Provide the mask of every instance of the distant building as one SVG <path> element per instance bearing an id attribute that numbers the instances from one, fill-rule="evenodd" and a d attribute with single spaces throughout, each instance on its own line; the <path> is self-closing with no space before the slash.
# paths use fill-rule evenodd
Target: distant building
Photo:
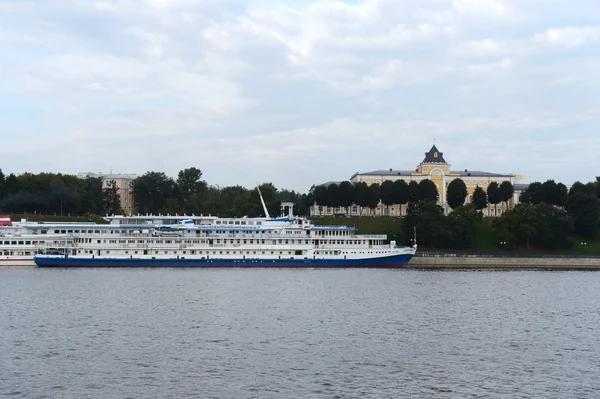
<path id="1" fill-rule="evenodd" d="M 425 155 L 423 161 L 413 170 L 379 170 L 354 174 L 350 178 L 351 183 L 365 182 L 369 185 L 374 184 L 380 184 L 387 180 L 403 180 L 407 182 L 429 179 L 436 185 L 439 194 L 438 202 L 444 209 L 445 213 L 449 213 L 451 209 L 446 202 L 446 193 L 449 182 L 457 178 L 462 179 L 466 185 L 468 193 L 466 200 L 468 204 L 477 185 L 486 190 L 491 181 L 500 184 L 504 181 L 509 181 L 515 188 L 513 197 L 508 203 L 508 207 L 512 207 L 519 202 L 519 194 L 529 186 L 529 181 L 521 175 L 484 172 L 465 169 L 460 171 L 454 171 L 450 169 L 451 165 L 446 162 L 442 154 L 434 145 Z M 352 206 L 349 211 L 341 209 L 329 209 L 315 204 L 310 211 L 311 216 L 321 215 L 330 216 L 341 213 L 348 214 L 352 216 L 359 216 L 361 211 L 357 206 Z M 373 209 L 362 209 L 362 216 L 388 216 L 388 207 L 382 204 Z M 506 208 L 505 203 L 499 203 L 496 207 L 489 205 L 483 212 L 485 216 L 499 216 Z M 406 216 L 407 205 L 395 205 L 389 207 L 389 216 Z M 328 182 L 320 185 L 327 185 L 340 182 Z"/>
<path id="2" fill-rule="evenodd" d="M 102 186 L 103 190 L 110 187 L 110 182 L 114 181 L 117 188 L 117 192 L 120 198 L 120 205 L 126 215 L 132 215 L 135 211 L 135 205 L 132 186 L 132 182 L 137 176 L 134 174 L 117 174 L 109 173 L 111 174 L 95 173 L 86 173 L 77 175 L 82 178 L 88 177 L 102 178 Z"/>

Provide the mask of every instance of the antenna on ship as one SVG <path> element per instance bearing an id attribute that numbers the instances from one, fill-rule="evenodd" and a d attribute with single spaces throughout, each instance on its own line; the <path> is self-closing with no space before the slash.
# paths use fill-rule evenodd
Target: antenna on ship
<path id="1" fill-rule="evenodd" d="M 262 205 L 266 218 L 270 218 L 270 216 L 267 208 L 265 203 L 261 192 L 259 186 L 257 186 L 257 188 L 260 198 Z"/>
<path id="2" fill-rule="evenodd" d="M 416 248 L 417 248 L 417 233 L 416 226 L 417 225 L 413 226 L 413 247 Z"/>

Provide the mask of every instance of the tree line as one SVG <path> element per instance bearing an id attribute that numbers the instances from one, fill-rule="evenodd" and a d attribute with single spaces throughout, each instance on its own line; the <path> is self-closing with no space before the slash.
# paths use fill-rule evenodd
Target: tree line
<path id="1" fill-rule="evenodd" d="M 313 189 L 315 203 L 322 206 L 346 209 L 354 205 L 359 206 L 359 214 L 363 215 L 363 210 L 378 206 L 407 205 L 407 211 L 404 223 L 404 237 L 394 237 L 407 242 L 412 238 L 414 228 L 418 230 L 417 243 L 426 248 L 441 248 L 466 249 L 471 248 L 483 216 L 481 210 L 491 204 L 496 208 L 498 204 L 505 203 L 507 208 L 514 195 L 514 186 L 507 181 L 501 183 L 491 182 L 486 189 L 475 187 L 469 202 L 467 188 L 463 180 L 455 179 L 447 185 L 446 201 L 453 211 L 447 215 L 437 201 L 439 195 L 434 183 L 426 179 L 418 182 L 386 181 L 380 184 L 373 184 L 344 182 L 318 186 Z M 569 190 L 564 184 L 552 180 L 531 183 L 519 198 L 519 203 L 514 208 L 505 210 L 502 215 L 493 220 L 492 227 L 496 244 L 499 248 L 510 249 L 520 248 L 567 249 L 573 245 L 572 235 L 585 239 L 597 237 L 600 229 L 600 177 L 586 184 L 577 181 Z"/>
<path id="2" fill-rule="evenodd" d="M 419 182 L 385 181 L 381 184 L 352 183 L 348 182 L 313 187 L 309 194 L 276 188 L 272 183 L 263 183 L 259 187 L 271 216 L 279 215 L 281 201 L 293 201 L 297 215 L 308 215 L 311 205 L 347 208 L 354 205 L 359 206 L 361 216 L 365 210 L 379 206 L 407 205 L 407 214 L 403 221 L 405 236 L 393 238 L 409 241 L 416 226 L 418 243 L 422 246 L 436 248 L 470 248 L 482 219 L 481 210 L 492 204 L 509 203 L 514 194 L 514 187 L 508 182 L 490 184 L 486 190 L 477 186 L 468 202 L 465 182 L 457 178 L 450 182 L 446 190 L 446 201 L 453 210 L 448 216 L 437 202 L 439 194 L 435 185 L 431 180 L 426 179 Z M 497 245 L 502 248 L 567 248 L 572 245 L 571 234 L 585 239 L 597 237 L 600 228 L 600 177 L 593 182 L 585 183 L 577 182 L 569 189 L 563 184 L 550 180 L 532 183 L 520 196 L 520 204 L 503 212 L 502 216 L 494 219 L 491 223 Z M 31 213 L 55 215 L 121 214 L 119 189 L 113 181 L 105 182 L 104 188 L 100 177 L 66 175 L 50 173 L 29 173 L 4 175 L 0 169 L 0 211 L 8 213 Z M 264 212 L 256 188 L 250 189 L 241 186 L 213 187 L 202 179 L 202 172 L 196 168 L 189 168 L 180 171 L 174 180 L 161 172 L 150 171 L 133 180 L 131 187 L 138 213 L 216 215 L 225 217 L 262 216 Z"/>
<path id="3" fill-rule="evenodd" d="M 556 248 L 570 248 L 574 242 L 568 237 L 573 234 L 582 239 L 594 239 L 600 231 L 600 177 L 596 181 L 585 184 L 578 182 L 574 183 L 568 191 L 564 184 L 549 180 L 543 183 L 537 182 L 530 184 L 520 197 L 521 203 L 511 210 L 504 213 L 502 217 L 493 221 L 493 229 L 502 246 L 510 249 L 519 247 Z"/>
<path id="4" fill-rule="evenodd" d="M 359 215 L 363 214 L 364 209 L 371 209 L 377 207 L 380 203 L 388 207 L 394 205 L 406 205 L 411 202 L 428 201 L 437 201 L 439 194 L 435 183 L 428 179 L 406 182 L 405 180 L 385 181 L 380 184 L 375 183 L 370 185 L 360 182 L 353 184 L 347 181 L 322 185 L 313 188 L 314 199 L 317 205 L 346 209 L 354 204 L 360 208 Z M 488 203 L 494 205 L 504 202 L 508 204 L 514 193 L 514 187 L 508 180 L 499 184 L 495 182 L 490 183 L 486 190 L 478 186 L 474 190 L 471 202 L 478 211 L 487 207 Z M 466 203 L 468 191 L 464 180 L 456 178 L 450 182 L 447 189 L 446 201 L 451 208 L 455 209 Z"/>
<path id="5" fill-rule="evenodd" d="M 72 175 L 45 173 L 34 174 L 30 173 L 24 173 L 17 176 L 12 173 L 7 176 L 0 170 L 0 211 L 10 213 L 30 213 L 64 215 L 102 214 L 110 201 L 108 194 L 103 191 L 101 178 L 90 177 L 82 178 Z"/>
<path id="6" fill-rule="evenodd" d="M 90 215 L 122 214 L 119 188 L 114 180 L 105 182 L 103 187 L 102 178 L 89 176 L 79 177 L 74 175 L 47 173 L 34 174 L 30 173 L 4 175 L 0 169 L 0 212 L 79 216 Z M 255 217 L 264 215 L 257 188 L 250 189 L 240 186 L 221 187 L 208 185 L 202 178 L 202 172 L 197 168 L 192 167 L 180 171 L 174 180 L 162 172 L 150 171 L 134 179 L 131 184 L 131 188 L 137 212 L 142 213 L 162 214 L 215 215 L 226 217 Z M 304 194 L 284 189 L 278 189 L 271 183 L 265 183 L 259 186 L 270 214 L 277 217 L 280 213 L 280 202 L 287 201 L 294 203 L 296 213 L 306 215 L 313 200 L 311 194 Z"/>
<path id="7" fill-rule="evenodd" d="M 142 214 L 150 213 L 155 214 L 159 213 L 197 215 L 216 215 L 224 217 L 254 217 L 265 216 L 257 188 L 249 189 L 238 185 L 223 187 L 208 185 L 206 181 L 202 180 L 202 172 L 198 169 L 193 167 L 179 171 L 176 179 L 172 179 L 162 172 L 148 172 L 132 181 L 132 188 L 136 206 L 136 211 Z M 259 187 L 267 208 L 271 216 L 279 216 L 281 202 L 293 202 L 295 214 L 308 215 L 308 210 L 313 201 L 311 194 L 303 194 L 285 189 L 278 189 L 271 183 L 262 183 Z"/>

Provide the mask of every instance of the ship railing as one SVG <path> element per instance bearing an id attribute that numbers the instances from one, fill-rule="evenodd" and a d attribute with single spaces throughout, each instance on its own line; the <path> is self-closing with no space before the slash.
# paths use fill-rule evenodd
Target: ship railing
<path id="1" fill-rule="evenodd" d="M 387 239 L 387 235 L 383 234 L 366 234 L 362 235 L 356 235 L 351 237 L 355 237 L 359 239 L 383 239 L 383 240 Z"/>

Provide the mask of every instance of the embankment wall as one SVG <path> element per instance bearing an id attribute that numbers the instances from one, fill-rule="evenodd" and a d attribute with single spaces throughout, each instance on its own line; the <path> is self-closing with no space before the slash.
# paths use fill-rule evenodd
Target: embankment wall
<path id="1" fill-rule="evenodd" d="M 417 256 L 412 259 L 409 264 L 409 268 L 422 269 L 470 269 L 499 268 L 512 269 L 529 268 L 552 269 L 596 269 L 600 270 L 600 257 L 511 257 L 469 256 L 460 256 L 444 255 L 442 256 Z"/>

